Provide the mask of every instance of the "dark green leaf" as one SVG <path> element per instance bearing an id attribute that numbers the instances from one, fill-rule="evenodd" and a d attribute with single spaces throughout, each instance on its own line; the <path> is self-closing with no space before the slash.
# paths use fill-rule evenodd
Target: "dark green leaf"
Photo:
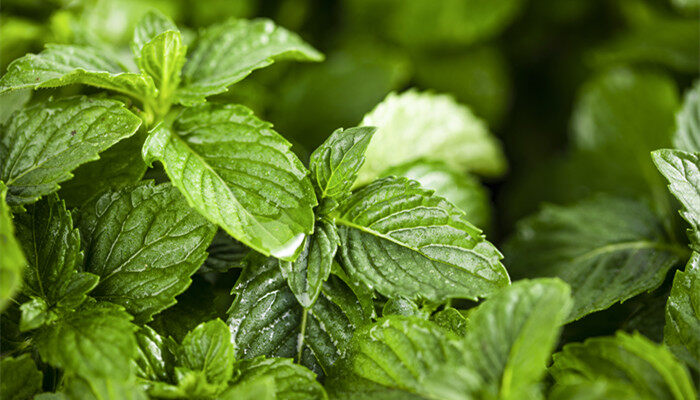
<path id="1" fill-rule="evenodd" d="M 91 295 L 95 298 L 123 305 L 135 318 L 137 322 L 149 321 L 153 315 L 174 304 L 175 296 L 183 292 L 191 283 L 190 277 L 201 265 L 207 256 L 206 249 L 215 235 L 215 227 L 186 204 L 184 197 L 170 184 L 155 185 L 150 181 L 116 191 L 106 192 L 81 209 L 78 223 L 83 241 L 85 256 L 84 270 L 100 276 L 100 282 Z"/>
<path id="2" fill-rule="evenodd" d="M 37 393 L 41 391 L 43 374 L 37 368 L 35 363 L 29 354 L 24 354 L 16 358 L 8 357 L 3 358 L 0 363 L 0 397 L 4 400 L 26 400 L 30 399 Z"/>
<path id="3" fill-rule="evenodd" d="M 438 301 L 456 297 L 475 299 L 486 296 L 509 284 L 509 276 L 500 261 L 502 255 L 491 243 L 485 240 L 480 230 L 467 222 L 463 213 L 445 200 L 420 187 L 418 183 L 402 178 L 384 178 L 356 192 L 336 209 L 333 215 L 338 226 L 341 239 L 340 252 L 343 266 L 350 277 L 387 296 L 404 296 L 410 299 L 420 298 Z"/>
<path id="4" fill-rule="evenodd" d="M 26 204 L 36 201 L 39 197 L 57 191 L 60 183 L 73 177 L 71 172 L 80 165 L 98 158 L 98 153 L 108 148 L 121 140 L 134 134 L 140 124 L 140 120 L 134 115 L 124 109 L 122 103 L 112 100 L 83 97 L 74 97 L 38 103 L 19 112 L 3 127 L 0 142 L 0 178 L 9 188 L 8 203 L 14 205 Z"/>
<path id="5" fill-rule="evenodd" d="M 318 221 L 315 226 L 314 233 L 306 238 L 300 255 L 294 262 L 284 261 L 279 262 L 280 268 L 283 275 L 287 280 L 289 287 L 296 297 L 300 305 L 306 309 L 310 308 L 315 302 L 321 290 L 321 286 L 328 278 L 339 241 L 337 230 L 334 224 L 323 221 Z"/>
<path id="6" fill-rule="evenodd" d="M 224 272 L 234 267 L 240 267 L 241 262 L 250 250 L 245 245 L 234 239 L 223 230 L 218 230 L 211 244 L 208 249 L 209 256 L 200 270 L 202 272 Z"/>
<path id="7" fill-rule="evenodd" d="M 178 91 L 178 98 L 181 103 L 188 105 L 204 101 L 205 97 L 214 94 L 225 92 L 229 86 L 243 79 L 254 70 L 266 67 L 277 60 L 288 59 L 303 61 L 321 61 L 324 57 L 295 34 L 275 25 L 272 21 L 263 19 L 251 20 L 236 19 L 209 27 L 202 31 L 189 56 L 183 70 L 183 86 Z"/>
<path id="8" fill-rule="evenodd" d="M 15 237 L 15 230 L 10 210 L 6 202 L 7 186 L 0 180 L 0 254 L 3 254 L 0 258 L 0 311 L 4 310 L 10 300 L 20 288 L 22 283 L 21 280 L 26 261 L 19 243 Z"/>
<path id="9" fill-rule="evenodd" d="M 340 129 L 333 132 L 328 139 L 311 154 L 310 163 L 311 176 L 313 181 L 318 189 L 319 197 L 324 198 L 342 198 L 348 195 L 357 177 L 358 172 L 365 160 L 364 154 L 376 129 L 372 127 L 359 127 L 344 130 Z"/>
<path id="10" fill-rule="evenodd" d="M 144 158 L 149 163 L 159 160 L 175 186 L 179 188 L 190 204 L 211 221 L 217 224 L 238 240 L 264 254 L 291 261 L 295 259 L 306 235 L 312 232 L 314 220 L 312 209 L 317 203 L 307 171 L 299 160 L 290 150 L 290 144 L 272 129 L 270 124 L 256 118 L 249 109 L 239 105 L 207 105 L 186 109 L 178 118 L 171 130 L 161 126 L 152 132 L 144 146 Z"/>
<path id="11" fill-rule="evenodd" d="M 561 206 L 547 205 L 537 214 L 520 222 L 514 235 L 505 247 L 511 275 L 518 277 L 556 276 L 570 284 L 573 293 L 574 305 L 568 320 L 575 320 L 593 312 L 602 310 L 644 292 L 653 290 L 662 283 L 669 269 L 683 260 L 688 255 L 684 247 L 669 241 L 664 232 L 661 221 L 642 202 L 607 196 L 595 196 L 571 206 Z"/>
<path id="12" fill-rule="evenodd" d="M 248 359 L 264 355 L 271 357 L 298 357 L 300 344 L 306 345 L 302 350 L 302 362 L 315 371 L 320 366 L 326 373 L 342 354 L 355 329 L 368 321 L 373 314 L 371 299 L 362 294 L 357 294 L 338 277 L 332 276 L 323 284 L 320 295 L 312 308 L 307 311 L 305 330 L 302 335 L 301 329 L 304 310 L 297 302 L 280 271 L 277 260 L 271 258 L 266 260 L 259 257 L 252 257 L 247 260 L 247 264 L 234 288 L 237 296 L 229 312 L 228 324 L 231 329 L 236 346 L 237 358 Z"/>
<path id="13" fill-rule="evenodd" d="M 688 371 L 675 358 L 666 347 L 654 343 L 639 334 L 631 335 L 619 332 L 616 336 L 592 338 L 583 343 L 566 344 L 561 352 L 554 355 L 554 362 L 549 371 L 556 381 L 566 383 L 571 381 L 608 382 L 616 386 L 626 387 L 627 391 L 635 393 L 635 399 L 678 400 L 694 400 L 696 394 Z"/>
<path id="14" fill-rule="evenodd" d="M 43 299 L 45 307 L 72 310 L 76 308 L 85 300 L 86 296 L 98 283 L 99 277 L 91 273 L 81 272 L 83 259 L 83 255 L 80 249 L 80 234 L 73 226 L 72 216 L 66 209 L 64 204 L 57 195 L 53 194 L 27 207 L 27 212 L 17 215 L 16 220 L 17 237 L 20 241 L 27 259 L 27 267 L 24 272 L 24 285 L 22 291 L 27 296 Z"/>

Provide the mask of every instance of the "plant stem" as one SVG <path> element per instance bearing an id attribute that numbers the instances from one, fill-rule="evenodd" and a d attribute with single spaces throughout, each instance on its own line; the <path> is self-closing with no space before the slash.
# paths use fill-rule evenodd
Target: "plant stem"
<path id="1" fill-rule="evenodd" d="M 305 309 L 303 311 L 301 323 L 300 332 L 298 336 L 297 345 L 297 363 L 301 364 L 301 360 L 303 349 L 307 319 L 308 311 L 309 310 Z"/>

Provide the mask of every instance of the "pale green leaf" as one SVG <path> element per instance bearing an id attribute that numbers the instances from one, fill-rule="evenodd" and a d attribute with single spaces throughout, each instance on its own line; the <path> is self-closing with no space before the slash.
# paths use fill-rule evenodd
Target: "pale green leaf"
<path id="1" fill-rule="evenodd" d="M 564 346 L 563 350 L 553 356 L 554 362 L 550 371 L 556 382 L 586 382 L 607 381 L 616 386 L 625 387 L 636 395 L 632 398 L 648 400 L 695 400 L 696 393 L 689 373 L 666 347 L 652 342 L 639 334 L 632 335 L 620 332 L 616 336 L 591 338 L 583 343 L 575 343 Z"/>
<path id="2" fill-rule="evenodd" d="M 27 259 L 27 266 L 24 272 L 24 285 L 22 291 L 26 296 L 42 298 L 47 307 L 68 310 L 76 309 L 85 299 L 87 294 L 98 284 L 99 276 L 86 272 L 82 272 L 83 255 L 80 248 L 80 234 L 73 226 L 73 218 L 57 195 L 53 194 L 27 207 L 26 212 L 17 215 L 15 219 L 16 227 L 16 235 L 22 246 Z"/>
<path id="3" fill-rule="evenodd" d="M 122 305 L 134 316 L 137 322 L 148 322 L 153 315 L 174 304 L 175 296 L 183 292 L 191 284 L 190 276 L 202 265 L 207 255 L 206 250 L 217 229 L 187 204 L 184 198 L 171 184 L 155 185 L 150 181 L 116 191 L 105 192 L 80 210 L 78 224 L 82 238 L 85 255 L 84 270 L 100 276 L 100 282 L 91 295 L 98 299 Z"/>
<path id="4" fill-rule="evenodd" d="M 670 295 L 666 304 L 666 324 L 664 328 L 664 342 L 674 354 L 696 372 L 700 374 L 700 255 L 694 252 L 684 271 L 676 271 Z"/>
<path id="5" fill-rule="evenodd" d="M 9 204 L 18 205 L 34 202 L 41 196 L 57 191 L 60 183 L 72 177 L 71 171 L 81 165 L 98 158 L 98 153 L 108 148 L 121 140 L 134 134 L 141 123 L 139 119 L 124 108 L 122 103 L 112 100 L 83 97 L 72 97 L 56 100 L 50 100 L 33 105 L 15 114 L 3 128 L 0 140 L 0 178 L 9 188 L 7 200 Z"/>
<path id="6" fill-rule="evenodd" d="M 43 374 L 37 368 L 36 364 L 29 354 L 24 354 L 16 358 L 10 357 L 3 357 L 0 363 L 0 397 L 4 400 L 27 400 L 32 398 L 36 394 L 41 391 Z"/>
<path id="7" fill-rule="evenodd" d="M 683 208 L 680 213 L 690 226 L 688 233 L 691 248 L 696 251 L 700 251 L 700 158 L 697 153 L 688 153 L 678 150 L 657 150 L 651 154 L 654 162 L 661 173 L 669 183 L 668 187 L 670 191 L 679 201 Z"/>
<path id="8" fill-rule="evenodd" d="M 117 61 L 109 57 L 101 50 L 87 46 L 60 44 L 49 44 L 44 51 L 38 54 L 29 54 L 12 62 L 8 67 L 8 71 L 0 80 L 0 93 L 7 91 L 28 88 L 42 88 L 63 86 L 71 84 L 83 84 L 111 90 L 126 94 L 142 101 L 156 97 L 156 89 L 152 79 L 146 75 L 129 72 Z"/>
<path id="9" fill-rule="evenodd" d="M 474 299 L 487 296 L 509 283 L 509 276 L 500 261 L 502 254 L 483 237 L 480 230 L 466 221 L 464 214 L 444 199 L 420 187 L 416 182 L 401 178 L 385 178 L 363 188 L 344 201 L 333 213 L 341 238 L 340 254 L 343 268 L 353 280 L 361 282 L 386 296 L 404 296 L 410 299 L 424 299 L 440 301 L 456 297 Z"/>
<path id="10" fill-rule="evenodd" d="M 460 173 L 469 171 L 479 174 L 495 176 L 505 173 L 506 163 L 500 143 L 489 131 L 485 123 L 471 112 L 469 108 L 458 103 L 450 96 L 410 90 L 401 94 L 392 93 L 373 110 L 365 116 L 362 122 L 362 126 L 373 126 L 378 128 L 365 152 L 366 160 L 359 173 L 357 181 L 358 185 L 369 183 L 380 175 L 387 168 L 419 159 L 443 161 Z"/>
<path id="11" fill-rule="evenodd" d="M 685 151 L 692 152 L 700 152 L 700 81 L 696 81 L 692 88 L 687 91 L 684 98 L 682 109 L 676 115 L 676 130 L 673 139 L 674 148 Z"/>
<path id="12" fill-rule="evenodd" d="M 26 260 L 22 252 L 22 248 L 15 237 L 15 230 L 10 210 L 6 202 L 7 186 L 0 180 L 0 253 L 3 255 L 0 258 L 0 311 L 4 310 L 10 300 L 20 288 L 23 270 L 26 264 Z"/>
<path id="13" fill-rule="evenodd" d="M 449 385 L 451 379 L 460 378 L 458 385 L 475 391 L 480 385 L 479 377 L 472 372 L 459 376 L 451 372 L 458 366 L 468 361 L 456 337 L 431 322 L 421 318 L 393 315 L 379 319 L 376 323 L 360 328 L 355 333 L 345 357 L 329 378 L 326 385 L 333 398 L 361 398 L 379 390 L 377 387 L 400 391 L 401 395 L 397 394 L 389 398 L 413 398 L 444 399 L 443 385 Z M 469 393 L 465 392 L 461 398 L 470 399 Z M 384 397 L 375 394 L 379 399 Z"/>
<path id="14" fill-rule="evenodd" d="M 179 365 L 195 371 L 202 371 L 205 375 L 208 383 L 216 384 L 225 383 L 231 378 L 234 360 L 234 346 L 231 339 L 231 333 L 225 322 L 216 319 L 199 325 L 185 337 L 176 356 Z"/>
<path id="15" fill-rule="evenodd" d="M 683 246 L 673 243 L 667 238 L 660 220 L 645 204 L 633 200 L 599 195 L 569 206 L 547 205 L 538 213 L 520 222 L 514 235 L 505 246 L 506 257 L 509 261 L 509 272 L 515 277 L 557 276 L 570 284 L 573 293 L 574 305 L 568 320 L 575 320 L 593 312 L 602 310 L 646 291 L 650 291 L 661 285 L 669 269 L 681 262 L 689 254 Z"/>
<path id="16" fill-rule="evenodd" d="M 321 290 L 322 284 L 328 279 L 339 242 L 337 230 L 334 224 L 324 221 L 318 221 L 315 226 L 314 233 L 306 238 L 300 255 L 294 262 L 284 261 L 279 262 L 282 274 L 287 280 L 289 286 L 301 306 L 308 309 L 314 304 Z"/>
<path id="17" fill-rule="evenodd" d="M 172 20 L 160 12 L 155 10 L 150 10 L 143 15 L 134 29 L 133 38 L 131 44 L 132 51 L 135 58 L 141 57 L 143 47 L 161 34 L 169 31 L 180 32 Z"/>
<path id="18" fill-rule="evenodd" d="M 259 379 L 242 382 L 230 387 L 219 395 L 219 399 L 224 400 L 276 400 L 276 395 L 275 380 L 271 377 L 264 377 Z"/>
<path id="19" fill-rule="evenodd" d="M 299 36 L 264 19 L 252 20 L 235 19 L 203 29 L 195 44 L 183 69 L 183 86 L 177 91 L 178 98 L 181 103 L 188 105 L 204 101 L 206 96 L 225 92 L 229 86 L 243 79 L 253 71 L 267 66 L 278 60 L 289 59 L 304 61 L 320 61 L 324 58 L 320 53 L 304 42 Z"/>
<path id="20" fill-rule="evenodd" d="M 364 154 L 376 129 L 372 127 L 357 127 L 359 128 L 339 129 L 333 132 L 328 139 L 311 154 L 310 161 L 311 176 L 321 198 L 341 198 L 348 195 L 357 177 L 358 172 L 365 160 Z"/>
<path id="21" fill-rule="evenodd" d="M 275 394 L 277 398 L 287 400 L 326 399 L 328 398 L 324 389 L 316 379 L 315 374 L 299 364 L 294 364 L 292 360 L 287 358 L 272 358 L 258 357 L 253 359 L 243 360 L 236 363 L 234 367 L 236 371 L 232 385 L 239 385 L 269 377 L 274 381 Z"/>
<path id="22" fill-rule="evenodd" d="M 148 398 L 142 389 L 133 382 L 116 378 L 94 378 L 86 379 L 75 376 L 68 376 L 64 378 L 63 387 L 61 391 L 56 393 L 46 393 L 35 397 L 35 400 L 147 400 Z"/>
<path id="23" fill-rule="evenodd" d="M 131 317 L 122 307 L 109 303 L 96 303 L 88 300 L 77 310 L 62 317 L 53 324 L 41 328 L 33 337 L 35 346 L 44 361 L 53 366 L 86 378 L 126 380 L 131 374 L 131 361 L 136 349 L 134 334 L 137 327 L 130 322 Z"/>
<path id="24" fill-rule="evenodd" d="M 140 57 L 136 60 L 140 70 L 152 78 L 154 83 L 158 89 L 158 94 L 160 101 L 169 105 L 170 98 L 175 92 L 180 83 L 182 66 L 184 65 L 187 46 L 184 45 L 179 31 L 167 31 L 157 36 L 143 46 Z"/>
<path id="25" fill-rule="evenodd" d="M 252 257 L 247 260 L 247 264 L 234 288 L 236 298 L 229 311 L 228 323 L 236 345 L 237 359 L 248 359 L 264 355 L 272 357 L 298 357 L 300 344 L 304 346 L 301 351 L 303 364 L 315 371 L 320 373 L 319 367 L 327 373 L 342 354 L 355 329 L 368 322 L 373 314 L 372 301 L 364 294 L 356 294 L 342 279 L 332 275 L 322 286 L 321 292 L 315 304 L 307 312 L 305 330 L 302 335 L 301 329 L 304 310 L 299 304 L 280 271 L 277 260 L 270 258 L 266 260 L 259 257 Z"/>
<path id="26" fill-rule="evenodd" d="M 159 159 L 174 185 L 179 188 L 192 207 L 241 242 L 264 254 L 291 261 L 295 259 L 307 234 L 313 231 L 314 216 L 312 209 L 317 203 L 306 169 L 290 149 L 290 144 L 272 129 L 270 124 L 256 118 L 249 109 L 239 105 L 207 105 L 185 109 L 170 129 L 160 126 L 151 133 L 144 146 L 144 159 L 149 163 Z"/>
<path id="27" fill-rule="evenodd" d="M 402 176 L 420 183 L 422 187 L 432 190 L 449 201 L 460 209 L 465 212 L 467 220 L 479 228 L 487 230 L 491 224 L 492 208 L 490 202 L 489 194 L 486 189 L 479 181 L 469 174 L 457 172 L 440 161 L 431 161 L 417 160 L 388 169 L 382 173 L 381 177 L 392 176 L 390 175 Z"/>
<path id="28" fill-rule="evenodd" d="M 526 398 L 545 374 L 548 360 L 557 343 L 560 331 L 569 313 L 571 306 L 570 288 L 565 283 L 557 279 L 520 280 L 478 306 L 469 316 L 469 326 L 464 339 L 465 347 L 472 353 L 473 365 L 460 367 L 473 369 L 481 376 L 485 384 L 482 394 L 485 398 L 512 399 Z"/>

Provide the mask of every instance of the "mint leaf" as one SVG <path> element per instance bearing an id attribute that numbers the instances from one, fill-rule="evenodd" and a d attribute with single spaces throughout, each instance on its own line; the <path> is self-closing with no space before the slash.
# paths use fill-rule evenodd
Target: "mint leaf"
<path id="1" fill-rule="evenodd" d="M 294 262 L 280 260 L 279 264 L 283 275 L 287 280 L 289 286 L 301 306 L 307 309 L 314 304 L 321 290 L 322 284 L 328 279 L 339 242 L 337 230 L 334 224 L 323 221 L 318 221 L 315 226 L 314 233 L 305 239 L 302 250 L 299 256 Z"/>
<path id="2" fill-rule="evenodd" d="M 439 161 L 432 161 L 418 160 L 413 162 L 402 164 L 384 171 L 380 176 L 385 177 L 394 175 L 404 177 L 419 182 L 422 187 L 430 190 L 434 190 L 436 194 L 440 195 L 465 212 L 467 220 L 479 228 L 488 230 L 491 224 L 491 217 L 492 211 L 488 192 L 473 176 L 455 171 L 444 163 Z"/>
<path id="3" fill-rule="evenodd" d="M 175 303 L 175 296 L 183 292 L 191 284 L 190 276 L 200 267 L 207 255 L 206 250 L 215 233 L 215 227 L 187 205 L 185 200 L 175 188 L 169 184 L 155 185 L 149 181 L 138 185 L 104 193 L 80 210 L 78 224 L 81 233 L 85 255 L 84 270 L 100 276 L 100 282 L 91 295 L 98 299 L 122 305 L 135 317 L 136 322 L 147 322 L 152 316 Z"/>
<path id="4" fill-rule="evenodd" d="M 49 44 L 44 51 L 38 54 L 29 54 L 11 63 L 6 74 L 0 80 L 0 93 L 12 90 L 27 88 L 42 88 L 63 86 L 73 84 L 83 84 L 116 91 L 133 97 L 141 101 L 156 97 L 156 89 L 152 79 L 145 75 L 128 72 L 124 66 L 98 49 L 86 46 L 59 44 Z"/>
<path id="5" fill-rule="evenodd" d="M 73 178 L 62 183 L 59 192 L 59 197 L 63 199 L 69 208 L 80 207 L 84 205 L 96 196 L 109 189 L 118 189 L 136 183 L 141 180 L 148 169 L 140 154 L 144 139 L 140 131 L 135 135 L 125 139 L 99 154 L 99 160 L 92 161 L 82 165 L 73 171 Z"/>
<path id="6" fill-rule="evenodd" d="M 459 310 L 451 307 L 446 307 L 446 308 L 432 315 L 430 319 L 439 326 L 461 337 L 464 337 L 468 331 L 468 325 L 469 323 L 467 319 Z"/>
<path id="7" fill-rule="evenodd" d="M 290 144 L 271 129 L 271 125 L 256 118 L 249 109 L 239 105 L 207 105 L 185 109 L 175 122 L 172 129 L 161 126 L 152 131 L 144 146 L 143 154 L 147 164 L 159 159 L 174 185 L 179 188 L 192 207 L 225 230 L 233 237 L 263 254 L 289 261 L 295 260 L 306 235 L 312 232 L 314 220 L 312 209 L 317 203 L 307 172 L 299 160 L 290 150 Z"/>
<path id="8" fill-rule="evenodd" d="M 680 212 L 681 216 L 691 225 L 688 234 L 691 248 L 695 251 L 700 251 L 700 159 L 697 153 L 693 154 L 677 150 L 657 150 L 651 154 L 654 162 L 661 173 L 669 183 L 668 187 L 670 191 L 679 201 L 683 208 Z"/>
<path id="9" fill-rule="evenodd" d="M 700 255 L 694 251 L 684 271 L 677 271 L 674 277 L 672 289 L 666 305 L 666 324 L 664 328 L 664 342 L 675 355 L 698 373 L 700 372 Z"/>
<path id="10" fill-rule="evenodd" d="M 282 358 L 270 358 L 259 357 L 252 359 L 239 361 L 233 366 L 236 371 L 232 385 L 241 385 L 250 382 L 258 381 L 267 377 L 271 377 L 274 383 L 273 385 L 276 396 L 281 399 L 297 400 L 312 399 L 327 399 L 328 397 L 324 389 L 316 379 L 315 374 L 304 367 L 293 363 L 293 360 Z"/>
<path id="11" fill-rule="evenodd" d="M 143 15 L 134 29 L 133 38 L 131 43 L 131 47 L 134 57 L 137 58 L 141 57 L 142 49 L 150 42 L 158 36 L 168 31 L 179 32 L 177 27 L 172 20 L 167 17 L 160 12 L 155 10 L 150 10 Z"/>
<path id="12" fill-rule="evenodd" d="M 208 383 L 219 384 L 227 382 L 232 376 L 234 357 L 234 346 L 231 340 L 231 334 L 227 326 L 223 321 L 216 319 L 199 325 L 185 337 L 176 355 L 178 365 L 194 371 L 200 371 L 204 373 Z"/>
<path id="13" fill-rule="evenodd" d="M 467 222 L 462 212 L 445 200 L 420 187 L 418 183 L 402 178 L 387 178 L 377 181 L 356 192 L 342 203 L 333 213 L 341 238 L 340 254 L 343 267 L 351 278 L 364 284 L 386 296 L 403 296 L 410 299 L 424 299 L 439 301 L 457 297 L 475 299 L 489 295 L 509 283 L 508 273 L 500 262 L 501 254 L 492 244 L 485 240 L 480 230 Z"/>
<path id="14" fill-rule="evenodd" d="M 140 120 L 134 115 L 124 109 L 122 103 L 112 100 L 83 97 L 73 97 L 57 100 L 49 100 L 35 104 L 13 115 L 11 119 L 2 129 L 2 135 L 0 139 L 0 178 L 9 188 L 7 200 L 10 205 L 21 205 L 36 201 L 39 197 L 57 191 L 60 183 L 71 178 L 71 171 L 80 165 L 98 158 L 98 153 L 105 150 L 119 141 L 134 134 L 140 124 Z"/>
<path id="15" fill-rule="evenodd" d="M 147 400 L 148 398 L 142 389 L 133 382 L 127 380 L 106 378 L 94 378 L 86 379 L 75 376 L 69 376 L 64 379 L 63 387 L 61 391 L 56 393 L 44 393 L 34 398 L 37 400 Z"/>
<path id="16" fill-rule="evenodd" d="M 439 385 L 447 383 L 454 377 L 449 371 L 467 360 L 455 337 L 429 321 L 420 318 L 393 315 L 379 319 L 376 323 L 358 329 L 355 333 L 347 353 L 342 362 L 334 371 L 327 383 L 328 390 L 333 398 L 361 398 L 379 390 L 378 387 L 405 392 L 401 395 L 393 398 L 411 398 L 411 394 L 426 398 L 443 398 Z M 479 377 L 472 373 L 460 377 L 460 384 L 474 390 L 480 385 Z M 438 373 L 442 367 L 448 373 Z M 375 393 L 376 398 L 384 398 Z"/>
<path id="17" fill-rule="evenodd" d="M 367 184 L 379 176 L 385 169 L 418 159 L 439 160 L 460 172 L 470 171 L 478 174 L 497 176 L 505 172 L 506 162 L 499 142 L 488 130 L 484 122 L 473 114 L 468 107 L 459 104 L 450 96 L 410 90 L 401 94 L 392 93 L 363 118 L 362 126 L 377 126 L 377 131 L 374 135 L 366 151 L 366 161 L 359 171 L 357 185 Z"/>
<path id="18" fill-rule="evenodd" d="M 34 343 L 43 360 L 53 366 L 86 378 L 126 380 L 131 374 L 131 361 L 136 349 L 134 334 L 136 327 L 130 322 L 131 317 L 122 307 L 109 303 L 98 303 L 88 300 L 77 310 L 62 317 L 53 324 L 41 328 L 34 336 Z"/>
<path id="19" fill-rule="evenodd" d="M 16 216 L 17 237 L 22 244 L 23 251 L 27 258 L 27 266 L 24 272 L 24 285 L 22 291 L 25 295 L 42 299 L 48 308 L 56 308 L 62 311 L 69 311 L 75 309 L 86 299 L 86 295 L 98 284 L 99 276 L 86 272 L 81 272 L 83 257 L 80 247 L 80 235 L 77 229 L 74 230 L 72 217 L 56 194 L 52 194 L 38 202 L 27 207 L 27 211 Z"/>
<path id="20" fill-rule="evenodd" d="M 623 400 L 636 398 L 636 394 L 633 389 L 628 386 L 609 381 L 590 381 L 572 376 L 567 378 L 565 382 L 561 382 L 553 387 L 548 397 L 551 400 L 597 400 L 601 399 L 612 400 Z"/>
<path id="21" fill-rule="evenodd" d="M 162 337 L 155 331 L 147 325 L 140 328 L 136 333 L 135 337 L 137 345 L 136 355 L 134 359 L 136 367 L 136 374 L 138 377 L 148 381 L 157 381 L 168 382 L 173 374 L 175 362 L 175 356 L 173 352 L 177 345 L 173 343 L 166 338 Z"/>
<path id="22" fill-rule="evenodd" d="M 569 283 L 572 289 L 574 304 L 568 321 L 573 321 L 593 312 L 602 310 L 646 291 L 650 291 L 661 285 L 669 269 L 687 257 L 687 251 L 681 246 L 670 241 L 666 236 L 661 222 L 646 205 L 637 201 L 609 196 L 599 195 L 570 206 L 547 205 L 538 213 L 520 222 L 514 235 L 505 246 L 506 257 L 510 261 L 509 270 L 514 277 L 556 276 Z"/>
<path id="23" fill-rule="evenodd" d="M 557 279 L 541 279 L 532 281 L 524 280 L 518 281 L 478 306 L 469 316 L 469 325 L 464 340 L 467 350 L 472 353 L 473 365 L 465 364 L 460 367 L 478 372 L 486 385 L 482 390 L 482 398 L 515 399 L 527 398 L 529 393 L 536 393 L 538 384 L 545 373 L 548 359 L 557 342 L 560 331 L 569 313 L 571 306 L 570 288 L 565 283 Z"/>
<path id="24" fill-rule="evenodd" d="M 237 358 L 246 359 L 265 355 L 269 357 L 297 357 L 301 351 L 303 364 L 316 372 L 329 371 L 342 354 L 355 329 L 368 322 L 373 314 L 371 298 L 362 293 L 356 294 L 345 282 L 333 275 L 324 283 L 316 303 L 308 310 L 304 326 L 303 321 L 304 310 L 297 302 L 278 266 L 278 261 L 272 258 L 265 259 L 255 255 L 246 260 L 247 264 L 233 289 L 236 297 L 228 313 L 228 323 L 236 346 Z"/>
<path id="25" fill-rule="evenodd" d="M 692 88 L 687 91 L 684 98 L 682 109 L 676 115 L 676 130 L 673 137 L 673 147 L 684 151 L 693 152 L 700 152 L 700 81 L 696 81 Z"/>
<path id="26" fill-rule="evenodd" d="M 224 400 L 273 400 L 277 399 L 276 393 L 275 382 L 274 378 L 270 377 L 264 377 L 259 379 L 242 382 L 230 387 L 219 395 L 219 399 Z"/>
<path id="27" fill-rule="evenodd" d="M 620 332 L 613 337 L 600 337 L 589 339 L 583 343 L 566 344 L 561 352 L 554 355 L 554 362 L 550 371 L 556 382 L 566 382 L 574 380 L 594 382 L 599 381 L 608 382 L 628 388 L 638 399 L 677 399 L 690 400 L 695 399 L 696 393 L 688 371 L 677 361 L 666 347 L 654 343 L 639 334 L 630 335 Z"/>
<path id="28" fill-rule="evenodd" d="M 310 168 L 312 180 L 318 189 L 319 198 L 341 198 L 348 195 L 357 177 L 358 172 L 365 160 L 364 154 L 376 129 L 372 127 L 360 127 L 343 130 L 339 129 L 333 132 L 326 141 L 311 154 L 310 163 Z"/>
<path id="29" fill-rule="evenodd" d="M 183 85 L 177 94 L 180 104 L 191 105 L 204 101 L 207 96 L 225 92 L 229 86 L 243 79 L 253 71 L 268 66 L 277 60 L 290 59 L 302 61 L 321 61 L 324 57 L 295 34 L 275 25 L 272 21 L 261 19 L 249 21 L 249 20 L 236 19 L 208 27 L 201 32 L 188 58 L 183 70 Z"/>
<path id="30" fill-rule="evenodd" d="M 0 253 L 3 255 L 0 258 L 0 311 L 4 310 L 16 292 L 20 289 L 23 270 L 26 264 L 26 260 L 22 252 L 21 246 L 15 237 L 15 230 L 10 210 L 6 202 L 7 188 L 4 183 L 0 180 Z"/>
<path id="31" fill-rule="evenodd" d="M 31 399 L 33 396 L 41 391 L 43 375 L 38 369 L 34 361 L 29 354 L 24 354 L 16 358 L 10 357 L 4 357 L 0 362 L 0 375 L 2 378 L 0 381 L 0 398 L 8 400 L 20 400 Z"/>

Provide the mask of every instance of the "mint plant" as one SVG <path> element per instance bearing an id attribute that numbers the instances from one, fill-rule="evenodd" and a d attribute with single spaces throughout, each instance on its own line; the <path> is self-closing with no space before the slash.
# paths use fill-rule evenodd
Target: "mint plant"
<path id="1" fill-rule="evenodd" d="M 321 61 L 323 56 L 298 36 L 268 20 L 233 19 L 190 33 L 154 10 L 137 23 L 128 52 L 82 44 L 49 44 L 44 51 L 14 60 L 0 81 L 0 162 L 0 398 L 7 399 L 446 399 L 696 399 L 700 364 L 700 86 L 697 82 L 680 101 L 674 80 L 663 74 L 626 67 L 599 72 L 582 86 L 572 117 L 572 144 L 561 165 L 567 181 L 551 191 L 568 196 L 586 193 L 569 204 L 547 204 L 519 222 L 502 247 L 492 240 L 498 230 L 489 192 L 477 176 L 498 177 L 508 169 L 500 142 L 476 114 L 450 96 L 412 89 L 390 94 L 353 127 L 335 129 L 303 162 L 272 124 L 224 94 L 235 83 L 278 60 Z M 471 43 L 502 28 L 497 21 L 511 19 L 520 7 L 518 1 L 500 1 L 492 18 L 454 32 L 446 28 L 429 37 L 400 29 L 401 12 L 382 31 L 388 40 L 414 44 L 422 51 L 438 42 Z M 430 10 L 428 3 L 403 10 Z"/>

